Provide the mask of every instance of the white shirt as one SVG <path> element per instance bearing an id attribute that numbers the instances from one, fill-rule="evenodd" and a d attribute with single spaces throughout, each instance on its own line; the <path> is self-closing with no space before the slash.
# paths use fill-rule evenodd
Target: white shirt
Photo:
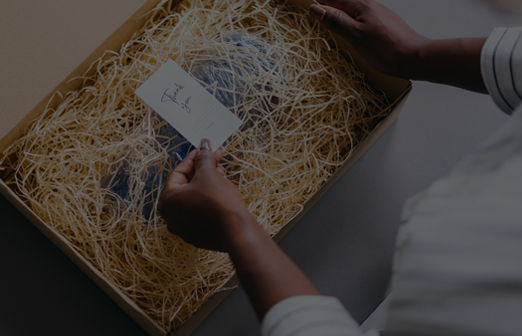
<path id="1" fill-rule="evenodd" d="M 407 220 L 399 231 L 390 299 L 384 331 L 385 335 L 460 335 L 494 335 L 499 336 L 522 335 L 522 107 L 517 109 L 522 99 L 522 28 L 496 28 L 488 39 L 482 50 L 481 61 L 482 76 L 489 93 L 499 108 L 509 114 L 513 113 L 512 119 L 473 153 L 464 159 L 447 177 L 435 182 L 423 193 L 407 202 L 403 217 Z M 278 303 L 264 317 L 261 334 L 268 336 L 306 336 L 363 335 L 355 322 L 337 299 L 318 296 L 296 296 Z M 379 335 L 374 330 L 364 335 Z"/>

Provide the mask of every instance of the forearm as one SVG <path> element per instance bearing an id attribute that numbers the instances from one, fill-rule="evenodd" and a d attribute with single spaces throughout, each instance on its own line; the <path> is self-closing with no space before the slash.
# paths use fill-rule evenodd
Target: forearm
<path id="1" fill-rule="evenodd" d="M 487 38 L 460 38 L 458 39 L 428 40 L 413 57 L 406 71 L 406 76 L 414 80 L 424 80 L 432 82 L 450 85 L 477 92 L 483 93 L 487 93 L 482 76 L 480 62 L 482 48 Z"/>
<path id="2" fill-rule="evenodd" d="M 277 303 L 292 296 L 303 295 L 321 295 L 318 291 L 302 272 L 265 232 L 258 224 L 254 217 L 251 216 L 245 219 L 248 223 L 235 224 L 228 235 L 227 244 L 227 249 L 234 264 L 239 278 L 247 293 L 260 319 Z"/>

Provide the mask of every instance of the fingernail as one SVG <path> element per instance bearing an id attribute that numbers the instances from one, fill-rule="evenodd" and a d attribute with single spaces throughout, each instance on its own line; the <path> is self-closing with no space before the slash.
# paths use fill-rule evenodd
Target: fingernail
<path id="1" fill-rule="evenodd" d="M 206 139 L 202 139 L 200 145 L 199 149 L 208 150 L 212 151 L 211 143 L 210 140 Z"/>
<path id="2" fill-rule="evenodd" d="M 322 21 L 326 13 L 326 10 L 321 7 L 314 4 L 313 3 L 310 7 L 309 12 L 310 15 L 316 19 L 320 21 Z"/>

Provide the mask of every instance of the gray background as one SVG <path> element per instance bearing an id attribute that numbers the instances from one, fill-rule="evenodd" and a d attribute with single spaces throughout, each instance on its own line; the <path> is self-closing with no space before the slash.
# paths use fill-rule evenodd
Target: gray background
<path id="1" fill-rule="evenodd" d="M 364 321 L 384 298 L 390 277 L 394 242 L 400 220 L 401 209 L 405 200 L 447 173 L 458 161 L 509 118 L 497 109 L 489 97 L 435 84 L 414 82 L 414 89 L 399 119 L 359 161 L 346 173 L 281 241 L 280 246 L 297 263 L 324 294 L 338 297 L 358 322 Z M 10 204 L 0 195 L 0 282 L 0 335 L 147 335 L 62 253 Z M 381 2 L 396 12 L 419 33 L 432 38 L 471 37 L 487 36 L 495 26 L 513 26 L 522 24 L 522 16 L 495 10 L 484 1 L 462 0 L 382 0 Z M 259 335 L 259 324 L 243 291 L 239 289 L 230 294 L 198 328 L 193 335 Z"/>

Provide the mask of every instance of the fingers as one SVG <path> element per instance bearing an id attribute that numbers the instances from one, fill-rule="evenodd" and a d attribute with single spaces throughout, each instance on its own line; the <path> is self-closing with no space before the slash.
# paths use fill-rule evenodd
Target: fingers
<path id="1" fill-rule="evenodd" d="M 211 171 L 216 168 L 216 163 L 212 149 L 211 145 L 210 140 L 206 139 L 202 139 L 201 143 L 196 155 L 195 160 L 195 164 L 194 166 L 196 174 L 200 173 L 206 173 Z"/>
<path id="2" fill-rule="evenodd" d="M 180 186 L 188 184 L 192 180 L 194 173 L 194 161 L 198 150 L 194 150 L 188 154 L 184 160 L 179 164 L 176 167 L 169 175 L 166 180 L 164 189 L 167 190 L 174 189 Z"/>
<path id="3" fill-rule="evenodd" d="M 322 7 L 324 6 L 320 6 L 313 4 L 312 4 L 309 9 L 309 14 L 317 20 L 322 22 L 326 14 L 326 9 Z"/>
<path id="4" fill-rule="evenodd" d="M 219 165 L 216 168 L 216 169 L 220 176 L 224 177 L 226 172 L 223 166 Z"/>
<path id="5" fill-rule="evenodd" d="M 215 151 L 217 152 L 214 152 L 214 159 L 216 163 L 218 163 L 222 160 L 223 156 L 224 153 L 222 148 L 220 148 Z"/>
<path id="6" fill-rule="evenodd" d="M 366 0 L 317 0 L 320 4 L 338 9 L 342 11 L 355 18 L 357 15 L 359 13 L 367 7 L 370 1 Z"/>
<path id="7" fill-rule="evenodd" d="M 214 154 L 214 158 L 216 163 L 218 163 L 222 160 L 224 152 L 222 148 L 219 148 Z M 223 166 L 222 166 L 218 164 L 216 168 L 217 171 L 220 176 L 224 177 L 226 172 Z"/>
<path id="8" fill-rule="evenodd" d="M 320 6 L 312 5 L 309 10 L 309 14 L 316 19 L 323 23 L 327 28 L 341 36 L 345 37 L 346 33 L 351 31 L 352 29 L 357 23 L 352 17 L 342 10 L 332 7 L 324 5 Z"/>
<path id="9" fill-rule="evenodd" d="M 220 147 L 213 155 L 209 139 L 204 142 L 203 140 L 198 150 L 194 150 L 188 154 L 186 158 L 169 174 L 165 183 L 164 190 L 166 191 L 178 188 L 189 183 L 197 170 L 203 170 L 208 169 L 205 167 L 216 167 L 217 171 L 220 176 L 224 176 L 225 172 L 224 168 L 220 166 L 216 166 L 216 162 L 222 161 L 223 151 Z"/>

